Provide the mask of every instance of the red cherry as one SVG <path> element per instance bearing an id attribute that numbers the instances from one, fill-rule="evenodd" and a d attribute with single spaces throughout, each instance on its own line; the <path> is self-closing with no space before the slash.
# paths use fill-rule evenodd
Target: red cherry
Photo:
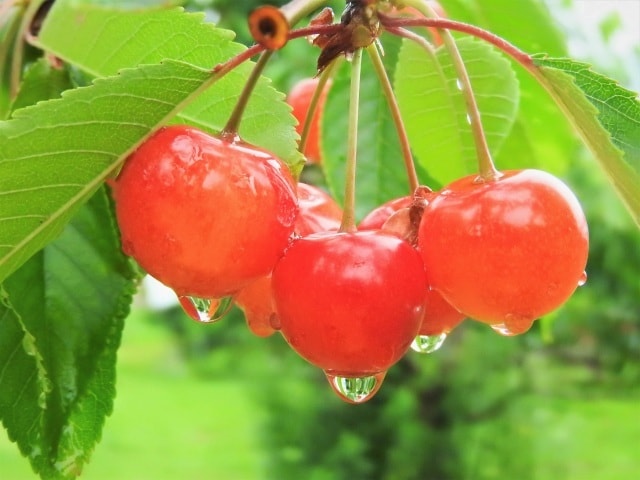
<path id="1" fill-rule="evenodd" d="M 507 171 L 496 181 L 478 182 L 474 176 L 465 177 L 447 186 L 425 209 L 419 230 L 419 243 L 431 287 L 439 292 L 450 304 L 469 317 L 493 325 L 507 335 L 525 332 L 535 319 L 552 311 L 565 302 L 583 279 L 588 251 L 588 231 L 585 218 L 577 199 L 566 185 L 550 174 L 536 170 Z"/>
<path id="2" fill-rule="evenodd" d="M 420 329 L 418 333 L 424 336 L 432 336 L 449 333 L 463 321 L 466 316 L 454 308 L 435 290 L 428 289 L 425 296 L 424 305 L 424 314 Z"/>
<path id="3" fill-rule="evenodd" d="M 392 215 L 403 208 L 409 208 L 413 201 L 413 196 L 405 196 L 403 197 L 395 198 L 379 206 L 364 217 L 358 226 L 358 230 L 373 230 L 380 229 L 389 218 Z"/>
<path id="4" fill-rule="evenodd" d="M 297 188 L 299 207 L 299 213 L 295 226 L 295 233 L 302 236 L 322 231 L 338 230 L 341 222 L 342 210 L 335 200 L 322 190 L 317 187 L 303 183 L 298 183 Z M 265 337 L 274 333 L 279 328 L 279 324 L 272 298 L 271 281 L 271 274 L 261 278 L 244 288 L 236 294 L 235 299 L 236 303 L 244 312 L 248 327 L 257 336 Z"/>
<path id="5" fill-rule="evenodd" d="M 293 181 L 286 166 L 271 154 L 246 144 L 222 140 L 191 127 L 169 126 L 159 130 L 130 156 L 117 179 L 114 190 L 117 217 L 121 232 L 124 251 L 136 259 L 145 270 L 181 295 L 208 298 L 218 298 L 229 295 L 269 272 L 288 244 L 297 213 L 297 203 Z"/>
<path id="6" fill-rule="evenodd" d="M 454 308 L 435 290 L 427 289 L 424 301 L 424 313 L 419 335 L 432 336 L 448 333 L 464 320 L 465 315 Z M 378 229 L 384 226 L 386 231 L 392 231 L 388 227 L 388 220 L 395 214 L 410 207 L 414 200 L 414 196 L 406 196 L 391 200 L 371 211 L 361 222 L 358 228 L 362 230 L 369 230 Z M 436 196 L 437 192 L 423 191 L 421 196 L 427 203 Z"/>
<path id="7" fill-rule="evenodd" d="M 275 267 L 273 274 L 273 292 L 283 336 L 298 354 L 330 375 L 350 378 L 373 376 L 385 371 L 404 355 L 419 329 L 426 286 L 424 268 L 419 254 L 406 242 L 393 235 L 378 231 L 351 233 L 319 233 L 295 240 Z"/>
<path id="8" fill-rule="evenodd" d="M 322 231 L 337 230 L 340 226 L 342 215 L 342 209 L 338 204 L 331 196 L 321 189 L 315 186 L 303 183 L 298 183 L 297 188 L 298 199 L 300 212 L 295 225 L 295 233 L 300 236 L 304 236 Z"/>
<path id="9" fill-rule="evenodd" d="M 287 101 L 292 108 L 292 114 L 297 119 L 298 123 L 295 130 L 301 135 L 312 97 L 319 83 L 319 78 L 306 78 L 294 85 L 287 97 Z M 306 143 L 306 147 L 303 153 L 309 162 L 314 163 L 320 163 L 321 159 L 320 138 L 320 124 L 324 107 L 330 84 L 326 83 L 324 88 L 319 98 L 315 112 L 311 120 L 311 124 Z"/>

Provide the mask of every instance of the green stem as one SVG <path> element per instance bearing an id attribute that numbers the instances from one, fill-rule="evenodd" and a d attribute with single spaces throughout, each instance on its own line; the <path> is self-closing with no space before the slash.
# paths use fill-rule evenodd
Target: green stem
<path id="1" fill-rule="evenodd" d="M 32 0 L 28 5 L 22 19 L 16 38 L 11 65 L 11 69 L 9 89 L 10 100 L 14 100 L 19 90 L 23 65 L 24 55 L 24 48 L 29 29 L 31 22 L 38 10 L 45 0 Z"/>
<path id="2" fill-rule="evenodd" d="M 454 38 L 448 30 L 444 29 L 440 29 L 444 44 L 452 59 L 455 68 L 466 105 L 475 146 L 479 170 L 479 177 L 484 181 L 491 181 L 495 180 L 501 176 L 494 165 L 483 128 L 481 116 L 466 67 L 460 53 Z M 437 12 L 425 1 L 415 2 L 418 9 L 429 18 L 439 18 Z"/>
<path id="3" fill-rule="evenodd" d="M 334 61 L 322 73 L 319 79 L 319 81 L 310 101 L 308 110 L 307 110 L 303 124 L 303 127 L 299 144 L 299 151 L 304 152 L 308 139 L 309 134 L 311 130 L 312 120 L 318 107 L 318 104 L 326 85 L 332 76 L 335 66 L 338 63 Z"/>
<path id="4" fill-rule="evenodd" d="M 272 49 L 263 52 L 253 68 L 251 73 L 244 86 L 242 91 L 226 124 L 220 133 L 221 138 L 231 141 L 237 140 L 238 135 L 238 130 L 243 114 L 250 99 L 252 93 L 260 77 L 273 53 Z"/>
<path id="5" fill-rule="evenodd" d="M 326 0 L 293 0 L 279 8 L 292 26 L 298 23 L 301 19 L 310 14 L 314 11 L 326 5 Z"/>
<path id="6" fill-rule="evenodd" d="M 221 137 L 233 142 L 238 136 L 238 131 L 241 120 L 252 93 L 256 85 L 268 62 L 273 55 L 273 51 L 267 50 L 262 53 L 245 84 L 236 104 L 225 126 L 220 133 Z M 298 22 L 304 17 L 324 4 L 324 0 L 293 0 L 280 8 L 288 22 L 292 25 Z"/>
<path id="7" fill-rule="evenodd" d="M 344 206 L 342 220 L 339 232 L 356 232 L 355 211 L 356 173 L 359 104 L 359 100 L 361 69 L 362 49 L 358 49 L 353 53 L 352 65 L 349 108 L 346 168 Z"/>
<path id="8" fill-rule="evenodd" d="M 399 107 L 390 81 L 380 55 L 375 45 L 375 43 L 366 48 L 372 62 L 375 70 L 383 89 L 383 92 L 387 101 L 399 139 L 409 183 L 410 193 L 412 193 L 419 187 L 419 182 L 411 150 L 410 144 Z"/>

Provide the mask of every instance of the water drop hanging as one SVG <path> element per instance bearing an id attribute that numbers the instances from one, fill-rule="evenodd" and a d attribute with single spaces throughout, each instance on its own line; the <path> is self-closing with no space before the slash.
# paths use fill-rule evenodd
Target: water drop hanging
<path id="1" fill-rule="evenodd" d="M 447 337 L 447 333 L 443 333 L 436 335 L 417 335 L 411 345 L 411 348 L 415 351 L 419 353 L 427 354 L 432 353 L 438 350 L 443 344 Z"/>
<path id="2" fill-rule="evenodd" d="M 381 372 L 370 376 L 354 377 L 348 377 L 336 375 L 326 372 L 324 372 L 334 392 L 344 401 L 350 403 L 358 404 L 366 402 L 376 394 L 383 382 L 386 372 Z"/>
<path id="3" fill-rule="evenodd" d="M 584 285 L 587 281 L 587 274 L 585 270 L 581 275 L 578 280 L 577 286 L 580 287 Z"/>
<path id="4" fill-rule="evenodd" d="M 525 333 L 531 328 L 534 320 L 525 316 L 514 314 L 509 314 L 504 317 L 504 322 L 500 324 L 495 324 L 491 325 L 492 329 L 501 335 L 506 336 L 513 336 Z"/>
<path id="5" fill-rule="evenodd" d="M 203 323 L 211 323 L 220 319 L 229 312 L 233 304 L 233 297 L 227 297 L 220 299 L 208 299 L 190 296 L 178 296 L 179 302 L 186 314 L 195 321 Z"/>

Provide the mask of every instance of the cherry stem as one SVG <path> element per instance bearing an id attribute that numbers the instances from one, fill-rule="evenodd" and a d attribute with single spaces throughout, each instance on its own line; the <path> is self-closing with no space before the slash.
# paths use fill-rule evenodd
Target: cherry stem
<path id="1" fill-rule="evenodd" d="M 532 57 L 504 39 L 486 30 L 476 26 L 465 23 L 439 17 L 437 18 L 419 18 L 395 17 L 380 13 L 378 15 L 383 26 L 388 27 L 433 27 L 443 30 L 452 30 L 471 35 L 481 39 L 493 45 L 508 55 L 528 70 L 535 69 Z"/>
<path id="2" fill-rule="evenodd" d="M 410 193 L 413 193 L 419 186 L 419 182 L 411 149 L 410 144 L 399 107 L 390 81 L 380 55 L 375 44 L 371 44 L 367 49 L 377 75 L 383 89 L 383 92 L 387 101 L 399 139 L 409 183 Z"/>
<path id="3" fill-rule="evenodd" d="M 309 134 L 311 130 L 312 120 L 318 107 L 318 104 L 327 83 L 331 77 L 335 66 L 337 62 L 334 61 L 323 71 L 319 79 L 319 81 L 310 101 L 308 110 L 307 110 L 303 124 L 299 145 L 299 151 L 304 152 L 308 140 Z"/>
<path id="4" fill-rule="evenodd" d="M 243 114 L 250 99 L 252 93 L 260 77 L 273 53 L 273 50 L 268 50 L 263 52 L 253 68 L 249 77 L 244 84 L 242 91 L 225 126 L 220 133 L 220 138 L 230 141 L 235 141 L 238 137 L 238 130 Z"/>
<path id="5" fill-rule="evenodd" d="M 352 62 L 348 124 L 345 187 L 344 205 L 341 225 L 339 229 L 340 232 L 353 232 L 357 230 L 355 220 L 356 165 L 357 159 L 358 122 L 359 110 L 359 98 L 361 74 L 362 49 L 356 49 L 353 55 Z"/>
<path id="6" fill-rule="evenodd" d="M 466 67 L 456 43 L 453 37 L 449 31 L 445 29 L 440 29 L 444 44 L 451 58 L 458 77 L 459 85 L 463 95 L 465 102 L 475 146 L 479 170 L 479 178 L 483 181 L 491 181 L 495 180 L 501 176 L 500 172 L 495 168 L 488 145 L 482 123 L 481 116 Z M 416 0 L 408 2 L 432 20 L 440 18 L 437 13 L 425 0 Z"/>
<path id="7" fill-rule="evenodd" d="M 27 40 L 30 25 L 34 17 L 45 0 L 35 0 L 27 4 L 18 32 L 14 46 L 13 55 L 11 61 L 11 65 L 9 87 L 9 98 L 13 100 L 17 96 L 20 85 L 21 74 L 23 69 L 24 49 L 26 38 Z"/>
<path id="8" fill-rule="evenodd" d="M 256 45 L 241 54 L 222 64 L 215 67 L 213 73 L 219 73 L 224 69 L 225 73 L 241 64 L 257 53 L 262 52 L 243 88 L 236 104 L 225 126 L 220 133 L 221 138 L 231 141 L 236 140 L 238 136 L 238 131 L 242 117 L 255 87 L 273 53 L 273 50 L 266 50 L 261 46 Z M 306 15 L 310 13 L 324 4 L 324 0 L 293 0 L 280 8 L 282 13 L 290 24 L 295 24 Z M 289 33 L 286 38 L 290 39 L 308 35 L 307 30 L 318 30 L 314 28 L 310 29 L 301 29 Z"/>

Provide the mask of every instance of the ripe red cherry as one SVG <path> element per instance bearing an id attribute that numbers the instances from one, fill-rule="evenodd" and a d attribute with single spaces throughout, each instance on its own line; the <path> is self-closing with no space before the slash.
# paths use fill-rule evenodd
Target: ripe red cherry
<path id="1" fill-rule="evenodd" d="M 298 134 L 302 134 L 304 124 L 313 94 L 319 83 L 319 79 L 315 78 L 306 78 L 294 85 L 287 97 L 287 101 L 292 108 L 292 114 L 297 119 L 298 123 L 296 130 Z M 311 124 L 305 148 L 303 153 L 309 162 L 318 164 L 321 160 L 320 139 L 320 124 L 329 86 L 327 82 L 319 98 L 315 112 L 311 120 Z"/>
<path id="2" fill-rule="evenodd" d="M 409 208 L 413 201 L 413 196 L 406 196 L 393 199 L 381 205 L 373 210 L 362 219 L 358 226 L 358 229 L 363 230 L 369 230 L 380 229 L 389 218 L 392 215 L 403 208 Z"/>
<path id="3" fill-rule="evenodd" d="M 318 187 L 300 182 L 297 186 L 297 190 L 299 206 L 299 214 L 295 224 L 295 233 L 300 236 L 304 236 L 322 231 L 337 230 L 340 226 L 342 215 L 342 209 L 332 197 Z"/>
<path id="4" fill-rule="evenodd" d="M 271 271 L 290 239 L 297 213 L 297 204 L 294 183 L 286 166 L 271 154 L 247 144 L 222 140 L 191 127 L 169 126 L 159 130 L 129 157 L 115 183 L 114 193 L 118 223 L 121 231 L 124 251 L 136 259 L 146 271 L 181 295 L 209 298 L 219 298 L 230 294 Z"/>
<path id="5" fill-rule="evenodd" d="M 440 293 L 429 288 L 425 294 L 423 319 L 418 334 L 424 336 L 432 336 L 446 334 L 450 332 L 464 320 L 466 316 L 454 308 L 444 299 Z"/>
<path id="6" fill-rule="evenodd" d="M 464 320 L 465 315 L 454 308 L 442 298 L 442 296 L 435 290 L 427 289 L 425 294 L 423 319 L 418 335 L 429 336 L 439 335 L 443 333 L 448 333 Z M 364 230 L 370 230 L 382 228 L 387 222 L 391 216 L 402 210 L 410 207 L 414 200 L 414 196 L 406 196 L 390 200 L 372 211 L 363 219 L 359 225 L 359 229 Z M 421 196 L 427 203 L 438 194 L 436 192 L 424 191 Z"/>
<path id="7" fill-rule="evenodd" d="M 295 240 L 275 267 L 273 274 L 273 291 L 282 334 L 294 350 L 309 362 L 322 369 L 329 375 L 352 377 L 372 376 L 384 372 L 404 355 L 419 329 L 426 286 L 424 268 L 419 254 L 406 242 L 393 235 L 378 231 L 351 233 L 319 233 Z"/>
<path id="8" fill-rule="evenodd" d="M 588 232 L 585 218 L 577 199 L 566 185 L 550 174 L 536 170 L 507 171 L 497 181 L 477 182 L 473 176 L 465 177 L 447 186 L 425 209 L 419 230 L 419 243 L 431 287 L 438 291 L 450 304 L 469 317 L 492 325 L 506 334 L 517 334 L 527 330 L 535 319 L 554 310 L 566 301 L 583 280 L 588 251 Z"/>
<path id="9" fill-rule="evenodd" d="M 299 213 L 295 225 L 295 231 L 297 235 L 303 236 L 322 231 L 338 230 L 341 222 L 342 210 L 335 200 L 322 190 L 317 187 L 303 183 L 298 183 L 297 188 L 299 207 Z M 279 328 L 279 324 L 273 303 L 271 285 L 271 274 L 257 280 L 238 292 L 234 298 L 237 304 L 244 312 L 248 327 L 257 336 L 265 337 L 274 333 Z"/>

